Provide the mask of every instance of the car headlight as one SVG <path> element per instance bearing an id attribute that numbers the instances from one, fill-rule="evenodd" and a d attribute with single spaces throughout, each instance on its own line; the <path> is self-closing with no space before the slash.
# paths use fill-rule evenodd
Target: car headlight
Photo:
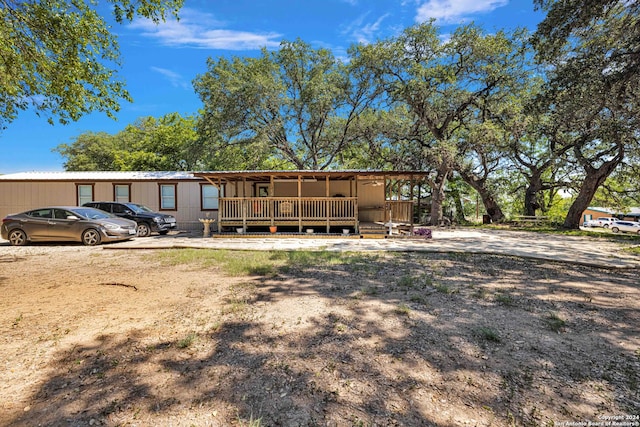
<path id="1" fill-rule="evenodd" d="M 153 219 L 156 223 L 160 223 L 164 222 L 164 219 L 161 217 L 154 217 Z"/>
<path id="2" fill-rule="evenodd" d="M 114 230 L 119 228 L 119 226 L 114 224 L 109 223 L 105 223 L 104 225 L 103 223 L 103 227 L 110 230 Z"/>

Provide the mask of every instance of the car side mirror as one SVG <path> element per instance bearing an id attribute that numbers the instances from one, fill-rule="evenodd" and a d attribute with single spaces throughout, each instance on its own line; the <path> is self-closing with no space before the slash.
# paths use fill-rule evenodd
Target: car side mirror
<path id="1" fill-rule="evenodd" d="M 66 219 L 71 220 L 78 220 L 80 219 L 76 216 L 74 215 L 70 215 L 66 217 Z"/>
<path id="2" fill-rule="evenodd" d="M 133 211 L 126 209 L 128 210 L 124 210 L 124 213 L 127 215 L 133 215 Z"/>

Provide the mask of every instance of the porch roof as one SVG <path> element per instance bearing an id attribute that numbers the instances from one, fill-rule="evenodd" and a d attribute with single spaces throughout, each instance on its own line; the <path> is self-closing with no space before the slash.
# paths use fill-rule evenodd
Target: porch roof
<path id="1" fill-rule="evenodd" d="M 392 179 L 407 180 L 428 176 L 428 172 L 420 171 L 392 171 L 370 170 L 283 170 L 279 171 L 273 170 L 255 170 L 253 171 L 217 171 L 195 172 L 192 174 L 197 177 L 225 182 L 230 182 L 243 180 L 252 181 L 268 181 L 271 179 L 313 179 L 317 180 L 329 178 L 331 180 L 346 180 L 353 179 L 370 180 L 390 178 Z"/>

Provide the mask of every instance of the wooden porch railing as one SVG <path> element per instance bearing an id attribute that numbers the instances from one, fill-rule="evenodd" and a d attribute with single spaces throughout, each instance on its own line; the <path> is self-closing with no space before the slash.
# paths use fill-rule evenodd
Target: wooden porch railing
<path id="1" fill-rule="evenodd" d="M 414 204 L 412 201 L 387 201 L 385 204 L 385 222 L 389 222 L 390 220 L 393 222 L 412 223 L 412 220 Z"/>
<path id="2" fill-rule="evenodd" d="M 302 231 L 302 227 L 315 225 L 328 227 L 335 226 L 349 226 L 358 228 L 357 198 L 351 197 L 319 197 L 315 198 L 281 197 L 241 197 L 239 198 L 219 198 L 219 226 L 264 226 L 269 225 L 298 226 Z"/>

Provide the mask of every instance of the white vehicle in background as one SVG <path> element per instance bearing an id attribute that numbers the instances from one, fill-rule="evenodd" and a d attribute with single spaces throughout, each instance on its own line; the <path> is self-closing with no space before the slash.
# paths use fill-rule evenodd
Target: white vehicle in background
<path id="1" fill-rule="evenodd" d="M 617 221 L 617 219 L 612 217 L 598 217 L 598 218 L 586 221 L 583 224 L 584 227 L 598 227 L 609 228 L 613 222 Z"/>
<path id="2" fill-rule="evenodd" d="M 616 233 L 620 231 L 625 232 L 634 233 L 640 235 L 640 222 L 628 221 L 614 221 L 610 226 L 612 232 Z"/>

